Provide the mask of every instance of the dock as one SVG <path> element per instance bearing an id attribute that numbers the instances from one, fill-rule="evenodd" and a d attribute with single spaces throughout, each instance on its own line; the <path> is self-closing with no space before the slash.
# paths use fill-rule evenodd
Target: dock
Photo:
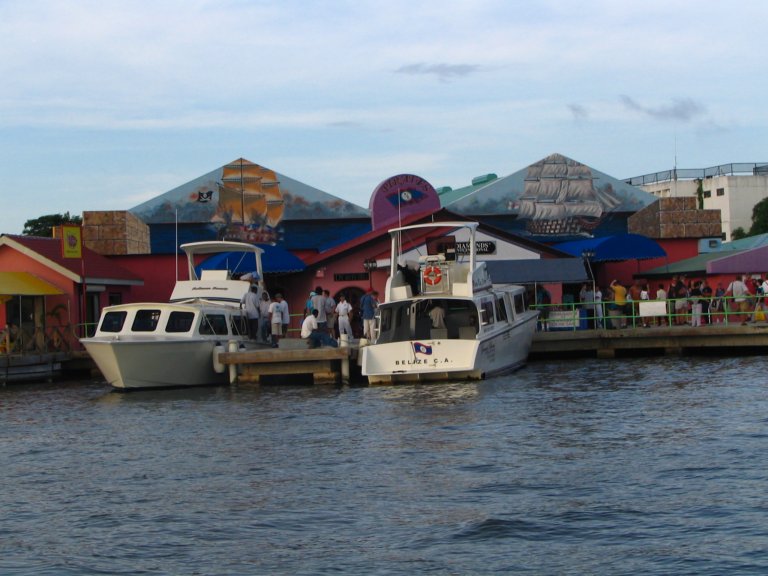
<path id="1" fill-rule="evenodd" d="M 328 347 L 309 349 L 305 340 L 287 338 L 280 341 L 280 347 L 276 349 L 269 348 L 220 353 L 219 362 L 234 369 L 230 374 L 230 382 L 261 384 L 267 379 L 279 376 L 295 376 L 306 375 L 312 378 L 313 384 L 350 384 L 350 359 L 355 356 L 356 348 L 345 346 L 336 348 Z"/>
<path id="2" fill-rule="evenodd" d="M 590 357 L 606 359 L 647 355 L 760 354 L 768 352 L 768 322 L 744 324 L 715 324 L 696 327 L 686 326 L 631 327 L 620 329 L 594 329 L 536 332 L 529 358 L 534 360 L 570 357 Z"/>

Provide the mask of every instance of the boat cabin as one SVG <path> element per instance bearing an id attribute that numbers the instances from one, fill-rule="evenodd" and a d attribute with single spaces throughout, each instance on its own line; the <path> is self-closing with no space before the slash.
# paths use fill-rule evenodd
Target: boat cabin
<path id="1" fill-rule="evenodd" d="M 219 336 L 223 338 L 237 336 L 243 337 L 247 335 L 247 320 L 244 313 L 240 310 L 161 305 L 128 305 L 112 307 L 105 311 L 98 327 L 97 336 L 111 335 L 120 336 L 156 336 L 164 339 L 176 337 L 183 338 L 193 336 Z"/>

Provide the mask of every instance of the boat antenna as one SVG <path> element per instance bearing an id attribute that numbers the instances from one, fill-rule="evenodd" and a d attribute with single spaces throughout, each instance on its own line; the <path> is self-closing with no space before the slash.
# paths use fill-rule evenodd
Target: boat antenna
<path id="1" fill-rule="evenodd" d="M 175 278 L 178 283 L 179 277 L 179 255 L 178 251 L 179 247 L 178 224 L 178 207 L 175 208 Z"/>

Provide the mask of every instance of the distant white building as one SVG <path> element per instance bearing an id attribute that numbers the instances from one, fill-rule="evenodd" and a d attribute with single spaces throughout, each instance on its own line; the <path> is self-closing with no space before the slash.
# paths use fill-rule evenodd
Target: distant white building
<path id="1" fill-rule="evenodd" d="M 723 240 L 728 241 L 732 240 L 732 231 L 740 227 L 747 233 L 752 225 L 752 211 L 755 204 L 768 197 L 768 163 L 733 163 L 702 169 L 674 169 L 626 179 L 625 183 L 636 186 L 660 198 L 692 196 L 696 197 L 700 180 L 703 194 L 703 209 L 720 209 L 722 220 Z"/>

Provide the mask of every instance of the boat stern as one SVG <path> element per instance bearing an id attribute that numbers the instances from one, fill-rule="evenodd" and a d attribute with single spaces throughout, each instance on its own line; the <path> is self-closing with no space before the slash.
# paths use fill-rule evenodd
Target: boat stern
<path id="1" fill-rule="evenodd" d="M 361 363 L 362 373 L 371 384 L 379 383 L 412 382 L 432 380 L 463 379 L 480 379 L 484 376 L 481 371 L 476 369 L 476 358 L 478 350 L 478 341 L 433 339 L 420 341 L 406 341 L 372 345 L 361 349 L 362 359 Z"/>

